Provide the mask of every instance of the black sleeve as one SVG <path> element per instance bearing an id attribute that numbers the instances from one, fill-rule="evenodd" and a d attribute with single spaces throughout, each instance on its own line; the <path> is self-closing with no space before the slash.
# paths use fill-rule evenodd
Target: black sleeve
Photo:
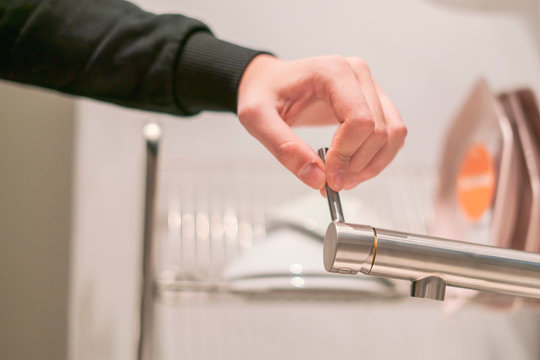
<path id="1" fill-rule="evenodd" d="M 75 95 L 80 95 L 129 107 L 180 115 L 189 115 L 205 110 L 236 111 L 237 88 L 244 69 L 259 52 L 222 41 L 214 37 L 206 25 L 197 20 L 175 14 L 156 15 L 144 11 L 129 2 L 117 0 L 0 0 L 0 78 L 44 87 Z"/>

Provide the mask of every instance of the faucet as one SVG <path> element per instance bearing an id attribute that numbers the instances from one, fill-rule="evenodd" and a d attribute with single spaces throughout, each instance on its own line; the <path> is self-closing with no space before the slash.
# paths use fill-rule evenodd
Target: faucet
<path id="1" fill-rule="evenodd" d="M 375 228 L 371 226 L 345 223 L 339 194 L 326 185 L 326 192 L 332 220 L 327 229 L 324 241 L 323 252 L 324 264 L 326 271 L 344 274 L 356 274 L 360 272 L 365 274 L 411 281 L 411 296 L 444 301 L 446 286 L 450 286 L 497 293 L 540 299 L 540 254 L 427 236 Z M 319 149 L 319 156 L 325 161 L 327 148 Z"/>

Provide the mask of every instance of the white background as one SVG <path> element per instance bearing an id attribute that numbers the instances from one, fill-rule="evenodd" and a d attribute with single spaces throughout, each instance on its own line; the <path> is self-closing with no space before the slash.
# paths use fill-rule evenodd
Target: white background
<path id="1" fill-rule="evenodd" d="M 413 163 L 431 166 L 436 164 L 441 143 L 450 120 L 475 80 L 483 76 L 495 91 L 526 84 L 540 94 L 540 59 L 539 6 L 535 0 L 504 1 L 400 0 L 367 1 L 281 0 L 267 1 L 147 0 L 137 2 L 147 9 L 160 12 L 178 12 L 199 18 L 208 23 L 220 38 L 253 47 L 268 50 L 286 59 L 329 54 L 360 56 L 368 62 L 376 79 L 397 105 L 409 129 L 407 144 L 395 161 L 396 167 Z M 135 347 L 137 282 L 139 269 L 142 199 L 142 169 L 143 147 L 141 135 L 142 124 L 149 120 L 158 120 L 164 126 L 166 154 L 200 157 L 245 157 L 268 158 L 266 151 L 243 130 L 233 115 L 207 114 L 191 119 L 181 119 L 132 111 L 91 101 L 78 103 L 74 231 L 70 307 L 70 357 L 78 359 L 127 359 L 134 355 Z M 489 325 L 491 337 L 477 337 L 482 350 L 497 338 L 496 326 L 506 326 L 513 319 L 495 314 L 483 325 L 484 315 L 464 315 L 464 322 L 428 340 L 437 344 L 465 329 L 478 329 L 471 336 L 482 334 L 482 326 Z M 333 129 L 299 129 L 302 137 L 316 148 L 329 143 Z M 408 322 L 414 323 L 421 312 L 416 309 L 397 312 L 403 318 L 396 329 L 406 331 Z M 425 336 L 437 334 L 438 326 L 444 326 L 445 321 L 430 310 L 433 321 L 425 320 L 431 330 L 415 330 Z M 481 350 L 466 352 L 477 343 L 473 341 L 464 343 L 463 354 L 492 360 L 496 354 Z M 515 339 L 507 339 L 506 348 L 527 353 Z M 347 331 L 354 331 L 354 324 L 348 323 Z M 437 346 L 433 345 L 429 354 L 436 354 Z M 413 341 L 414 337 L 406 336 L 402 341 Z M 340 337 L 328 337 L 329 344 Z M 538 326 L 528 329 L 537 333 Z"/>

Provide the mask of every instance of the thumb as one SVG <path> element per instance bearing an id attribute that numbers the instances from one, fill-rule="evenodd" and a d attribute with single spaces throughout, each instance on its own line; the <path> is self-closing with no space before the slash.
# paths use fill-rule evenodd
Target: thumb
<path id="1" fill-rule="evenodd" d="M 266 147 L 277 159 L 282 164 L 308 186 L 317 189 L 323 188 L 325 182 L 325 168 L 323 163 L 314 150 L 298 137 L 279 115 L 276 110 L 272 107 L 253 106 L 239 111 L 239 119 L 248 132 Z"/>

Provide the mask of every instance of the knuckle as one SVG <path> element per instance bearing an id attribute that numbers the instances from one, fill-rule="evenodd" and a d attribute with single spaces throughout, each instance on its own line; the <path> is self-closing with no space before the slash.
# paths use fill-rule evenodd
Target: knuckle
<path id="1" fill-rule="evenodd" d="M 382 127 L 378 127 L 374 129 L 371 136 L 373 136 L 374 140 L 375 140 L 379 143 L 386 143 L 388 139 L 388 132 L 386 128 Z"/>
<path id="2" fill-rule="evenodd" d="M 408 131 L 407 127 L 403 124 L 402 124 L 398 126 L 393 130 L 396 135 L 399 139 L 403 140 L 406 138 Z"/>
<path id="3" fill-rule="evenodd" d="M 322 60 L 319 64 L 319 71 L 330 79 L 334 77 L 339 74 L 341 74 L 349 69 L 349 64 L 345 58 L 341 56 L 337 55 L 331 55 L 322 59 Z"/>
<path id="4" fill-rule="evenodd" d="M 367 65 L 366 61 L 359 57 L 351 57 L 349 60 L 352 67 L 356 69 L 357 71 L 366 72 L 370 72 L 368 64 Z"/>
<path id="5" fill-rule="evenodd" d="M 341 151 L 336 151 L 335 150 L 334 155 L 339 161 L 339 162 L 346 163 L 350 162 L 351 158 L 352 158 L 352 154 L 348 154 Z"/>
<path id="6" fill-rule="evenodd" d="M 404 145 L 406 136 L 407 136 L 408 131 L 405 125 L 401 124 L 390 129 L 390 132 L 389 137 L 391 142 L 395 144 L 399 147 L 401 147 Z"/>
<path id="7" fill-rule="evenodd" d="M 346 78 L 354 74 L 350 64 L 344 57 L 337 55 L 331 55 L 316 59 L 318 60 L 314 63 L 311 76 L 314 81 L 314 83 L 320 86 L 318 93 L 327 95 L 333 93 L 336 88 L 339 88 L 340 84 L 340 79 Z"/>
<path id="8" fill-rule="evenodd" d="M 360 130 L 361 132 L 366 133 L 371 133 L 376 130 L 376 125 L 375 121 L 371 115 L 367 115 L 369 116 L 364 116 L 351 118 L 348 122 L 349 122 Z"/>
<path id="9" fill-rule="evenodd" d="M 275 157 L 283 164 L 287 164 L 298 154 L 299 150 L 299 144 L 290 141 L 281 144 L 277 147 Z"/>
<path id="10" fill-rule="evenodd" d="M 337 55 L 329 55 L 327 59 L 328 63 L 333 67 L 338 68 L 346 67 L 348 66 L 348 62 L 347 61 L 343 56 Z"/>

